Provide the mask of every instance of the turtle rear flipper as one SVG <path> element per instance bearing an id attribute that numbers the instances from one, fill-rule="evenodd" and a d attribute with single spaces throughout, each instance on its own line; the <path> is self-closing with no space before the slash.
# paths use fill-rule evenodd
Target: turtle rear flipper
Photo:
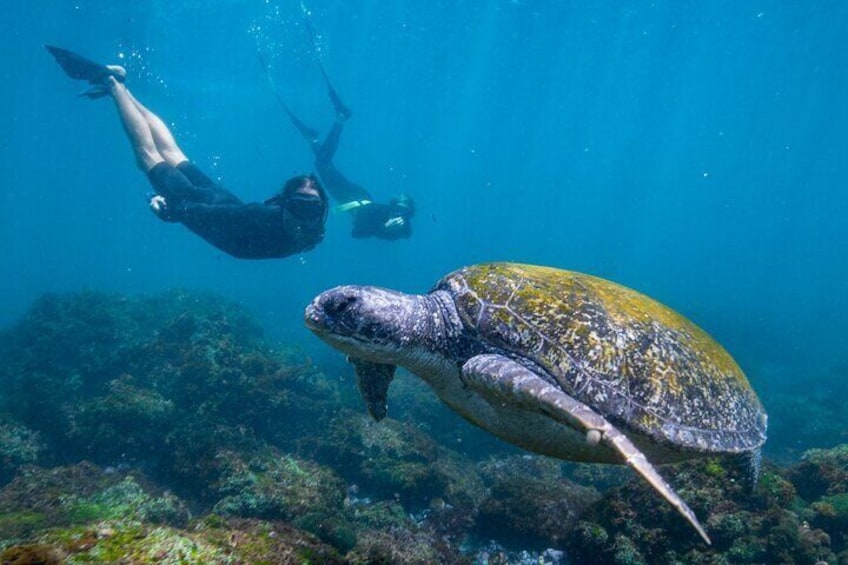
<path id="1" fill-rule="evenodd" d="M 761 473 L 762 459 L 761 449 L 756 449 L 752 451 L 731 455 L 726 458 L 726 463 L 739 472 L 743 478 L 746 494 L 752 494 L 756 490 L 759 479 Z"/>
<path id="2" fill-rule="evenodd" d="M 494 354 L 474 356 L 466 362 L 462 369 L 463 382 L 491 403 L 507 402 L 524 410 L 542 413 L 574 429 L 584 432 L 589 443 L 603 442 L 618 452 L 628 465 L 638 473 L 691 523 L 708 545 L 712 543 L 694 513 L 688 506 L 663 479 L 641 451 L 620 431 L 607 420 L 588 406 L 578 401 L 525 367 L 506 357 Z"/>
<path id="3" fill-rule="evenodd" d="M 393 378 L 396 369 L 395 365 L 372 362 L 360 358 L 348 357 L 348 361 L 353 365 L 357 376 L 357 384 L 361 394 L 366 403 L 367 410 L 375 421 L 381 421 L 387 414 L 387 395 L 389 386 Z"/>

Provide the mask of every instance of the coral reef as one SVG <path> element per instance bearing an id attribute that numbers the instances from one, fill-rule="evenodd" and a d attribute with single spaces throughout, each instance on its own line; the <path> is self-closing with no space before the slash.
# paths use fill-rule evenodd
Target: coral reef
<path id="1" fill-rule="evenodd" d="M 31 543 L 11 546 L 0 552 L 0 562 L 12 564 L 113 563 L 195 565 L 257 563 L 272 565 L 289 565 L 314 563 L 339 564 L 346 563 L 337 552 L 306 534 L 284 524 L 250 520 L 238 520 L 216 523 L 213 527 L 201 522 L 189 530 L 181 530 L 166 526 L 154 526 L 127 520 L 106 520 L 91 525 L 50 530 Z"/>
<path id="2" fill-rule="evenodd" d="M 392 528 L 381 530 L 368 530 L 361 534 L 358 544 L 347 556 L 350 565 L 427 565 L 437 563 L 445 563 L 458 564 L 470 561 L 459 554 L 457 550 L 429 532 L 397 528 Z"/>
<path id="3" fill-rule="evenodd" d="M 482 465 L 482 474 L 489 488 L 489 495 L 479 506 L 478 533 L 482 536 L 532 547 L 543 547 L 557 546 L 575 524 L 579 516 L 592 504 L 600 499 L 600 495 L 595 489 L 580 486 L 563 478 L 559 463 L 550 459 L 531 456 L 522 456 L 505 459 L 494 460 Z"/>
<path id="4" fill-rule="evenodd" d="M 0 485 L 4 484 L 13 478 L 19 468 L 24 465 L 34 464 L 38 461 L 40 454 L 45 450 L 40 438 L 40 434 L 20 424 L 13 422 L 0 422 Z"/>
<path id="5" fill-rule="evenodd" d="M 787 479 L 795 475 L 795 468 L 785 472 L 773 467 L 766 467 L 753 493 L 747 486 L 746 470 L 733 463 L 716 459 L 704 459 L 678 465 L 672 483 L 701 519 L 713 541 L 712 546 L 705 546 L 671 507 L 658 498 L 644 481 L 634 480 L 609 492 L 583 515 L 564 543 L 570 557 L 576 563 L 594 563 L 600 561 L 616 564 L 637 563 L 807 563 L 811 565 L 822 562 L 835 563 L 841 547 L 832 543 L 839 532 L 828 524 L 811 520 L 815 508 L 799 497 L 795 485 Z"/>
<path id="6" fill-rule="evenodd" d="M 787 477 L 793 484 L 799 496 L 810 503 L 809 510 L 804 515 L 811 528 L 820 528 L 828 533 L 833 550 L 837 552 L 844 558 L 848 559 L 848 444 L 844 444 L 829 450 L 815 449 L 804 452 L 801 462 L 788 470 Z"/>
<path id="7" fill-rule="evenodd" d="M 213 487 L 220 497 L 211 511 L 223 516 L 259 518 L 290 522 L 345 551 L 353 546 L 356 538 L 353 528 L 344 515 L 345 483 L 331 471 L 312 462 L 297 459 L 270 448 L 248 460 L 233 452 L 219 452 L 218 463 L 222 470 L 219 479 Z"/>
<path id="8" fill-rule="evenodd" d="M 435 494 L 453 505 L 474 505 L 482 499 L 485 491 L 480 477 L 472 470 L 473 464 L 463 460 L 456 454 L 442 447 L 416 426 L 389 418 L 377 423 L 364 413 L 342 410 L 326 421 L 323 432 L 303 439 L 300 452 L 335 469 L 349 482 L 356 484 L 364 492 L 378 498 L 394 498 L 414 508 L 428 508 Z"/>
<path id="9" fill-rule="evenodd" d="M 42 297 L 18 324 L 0 334 L 0 558 L 1 563 L 470 563 L 848 563 L 848 445 L 806 451 L 787 467 L 766 466 L 754 491 L 749 492 L 747 470 L 733 461 L 709 458 L 668 467 L 662 471 L 701 519 L 714 543 L 706 547 L 685 521 L 646 484 L 624 467 L 565 463 L 525 454 L 472 427 L 448 410 L 414 378 L 400 372 L 390 395 L 390 417 L 376 424 L 365 414 L 350 368 L 340 368 L 344 379 L 327 379 L 314 363 L 289 346 L 264 343 L 261 330 L 242 306 L 208 294 L 175 291 L 156 297 L 128 297 L 90 292 Z M 797 424 L 838 439 L 841 404 L 831 402 L 817 418 L 800 399 Z M 780 453 L 794 455 L 793 446 L 779 446 Z M 335 357 L 324 368 L 342 363 Z"/>
<path id="10" fill-rule="evenodd" d="M 243 307 L 209 295 L 175 292 L 159 297 L 128 298 L 90 293 L 66 296 L 48 296 L 38 302 L 18 325 L 5 333 L 0 348 L 7 361 L 0 370 L 4 404 L 11 417 L 37 433 L 55 460 L 89 460 L 104 465 L 143 464 L 152 475 L 189 494 L 204 496 L 203 487 L 217 480 L 216 456 L 221 449 L 248 452 L 264 444 L 285 445 L 314 430 L 315 414 L 339 396 L 313 366 L 287 352 L 269 349 L 260 341 L 261 331 Z"/>
<path id="11" fill-rule="evenodd" d="M 140 563 L 236 563 L 240 562 L 305 563 L 320 555 L 322 562 L 342 562 L 337 552 L 306 533 L 282 522 L 212 517 L 190 523 L 190 515 L 184 502 L 167 492 L 158 495 L 142 485 L 146 480 L 128 472 L 113 470 L 105 471 L 87 462 L 77 465 L 46 470 L 30 467 L 0 491 L 0 546 L 6 546 L 0 557 L 2 563 L 125 562 Z"/>
<path id="12" fill-rule="evenodd" d="M 136 476 L 113 470 L 105 471 L 90 463 L 83 462 L 76 465 L 46 469 L 35 467 L 24 467 L 16 478 L 0 491 L 0 539 L 5 540 L 26 537 L 41 529 L 118 518 L 183 527 L 188 523 L 189 513 L 185 504 L 179 499 L 167 492 L 157 495 L 149 488 L 142 488 Z M 142 482 L 148 482 L 140 475 Z"/>

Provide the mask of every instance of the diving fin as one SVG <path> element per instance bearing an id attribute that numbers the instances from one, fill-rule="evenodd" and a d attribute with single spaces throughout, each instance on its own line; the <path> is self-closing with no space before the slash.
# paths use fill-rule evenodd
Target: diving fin
<path id="1" fill-rule="evenodd" d="M 319 66 L 328 90 L 328 95 L 332 102 L 337 116 L 345 121 L 352 116 L 352 112 L 349 108 L 345 106 L 337 92 L 330 81 L 322 63 L 319 60 Z"/>
<path id="2" fill-rule="evenodd" d="M 302 1 L 301 3 L 301 9 L 303 13 L 305 27 L 317 61 L 328 90 L 328 95 L 334 107 L 337 118 L 345 121 L 352 116 L 352 111 L 345 106 L 331 82 L 320 58 L 320 51 L 312 25 L 311 20 L 311 12 Z"/>
<path id="3" fill-rule="evenodd" d="M 116 67 L 111 68 L 105 65 L 94 62 L 82 56 L 65 49 L 45 44 L 46 49 L 52 54 L 56 61 L 68 76 L 73 79 L 87 81 L 93 85 L 103 85 L 110 76 L 114 76 L 119 82 L 124 82 L 126 75 L 122 68 Z M 100 96 L 92 96 L 90 92 L 86 91 L 80 94 L 91 98 Z"/>
<path id="4" fill-rule="evenodd" d="M 315 145 L 318 141 L 319 132 L 316 130 L 308 126 L 293 113 L 285 103 L 282 103 L 284 109 L 292 123 L 303 137 L 309 142 Z"/>

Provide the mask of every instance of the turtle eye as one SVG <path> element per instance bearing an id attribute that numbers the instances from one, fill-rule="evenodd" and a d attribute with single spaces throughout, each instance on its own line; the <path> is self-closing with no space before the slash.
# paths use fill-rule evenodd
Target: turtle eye
<path id="1" fill-rule="evenodd" d="M 325 313 L 329 316 L 336 318 L 340 317 L 350 310 L 353 305 L 357 302 L 357 297 L 350 295 L 344 295 L 342 296 L 335 296 L 328 300 L 324 307 Z"/>

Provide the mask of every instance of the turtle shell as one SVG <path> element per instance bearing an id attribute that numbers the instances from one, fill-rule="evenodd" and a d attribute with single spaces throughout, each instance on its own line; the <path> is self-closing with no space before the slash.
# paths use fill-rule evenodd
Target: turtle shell
<path id="1" fill-rule="evenodd" d="M 766 441 L 766 416 L 759 399 L 733 357 L 703 330 L 671 309 L 646 296 L 621 285 L 593 276 L 551 268 L 507 263 L 490 263 L 463 268 L 444 277 L 435 287 L 450 292 L 469 335 L 485 350 L 498 352 L 523 363 L 620 427 L 637 431 L 652 441 L 702 452 L 739 453 L 754 450 Z"/>

